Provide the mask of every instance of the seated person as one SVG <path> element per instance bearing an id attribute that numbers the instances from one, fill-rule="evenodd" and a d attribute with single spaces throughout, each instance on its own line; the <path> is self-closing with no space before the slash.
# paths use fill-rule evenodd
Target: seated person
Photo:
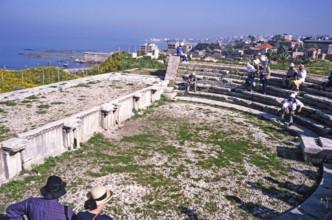
<path id="1" fill-rule="evenodd" d="M 102 213 L 106 203 L 110 200 L 112 195 L 112 191 L 106 189 L 106 187 L 102 186 L 98 186 L 94 188 L 87 195 L 88 199 L 89 200 L 85 201 L 84 207 L 87 211 L 83 212 L 79 212 L 77 215 L 77 220 L 92 220 L 90 219 L 97 220 L 112 220 L 112 218 L 107 215 L 103 214 Z"/>
<path id="2" fill-rule="evenodd" d="M 328 80 L 327 81 L 323 83 L 323 89 L 324 91 L 326 87 L 332 87 L 332 68 L 331 66 L 331 71 L 328 77 Z"/>
<path id="3" fill-rule="evenodd" d="M 40 192 L 42 196 L 41 198 L 37 198 L 33 197 L 27 199 L 9 206 L 6 211 L 8 219 L 26 219 L 22 216 L 26 216 L 28 220 L 29 219 L 33 220 L 34 219 L 56 220 L 61 219 L 68 220 L 75 219 L 76 216 L 71 208 L 64 206 L 59 202 L 59 198 L 66 194 L 66 183 L 62 181 L 61 177 L 55 176 L 50 176 L 47 180 L 46 185 L 41 188 Z"/>
<path id="4" fill-rule="evenodd" d="M 195 72 L 192 72 L 194 73 L 190 74 L 188 78 L 186 91 L 189 92 L 190 88 L 190 87 L 194 87 L 194 92 L 196 92 L 197 86 L 197 77 Z"/>
<path id="5" fill-rule="evenodd" d="M 294 63 L 291 63 L 288 70 L 287 69 L 287 73 L 286 76 L 282 78 L 282 81 L 284 88 L 289 88 L 292 82 L 297 79 L 297 70 L 293 67 L 295 67 Z"/>
<path id="6" fill-rule="evenodd" d="M 296 111 L 296 113 L 300 113 L 301 112 L 304 105 L 303 104 L 300 100 L 295 99 L 296 95 L 295 94 L 291 94 L 287 100 L 286 98 L 283 102 L 282 108 L 278 112 L 282 114 L 281 117 L 284 122 L 285 115 L 289 115 L 290 120 L 288 125 L 291 126 L 293 123 L 293 115 L 294 117 Z"/>
<path id="7" fill-rule="evenodd" d="M 304 65 L 302 64 L 300 65 L 299 66 L 299 70 L 297 72 L 297 76 L 296 74 L 297 79 L 292 82 L 293 86 L 293 90 L 295 91 L 299 91 L 299 87 L 305 82 L 305 80 L 307 73 L 305 69 L 304 70 Z"/>
<path id="8" fill-rule="evenodd" d="M 246 84 L 248 85 L 248 91 L 251 92 L 254 86 L 254 82 L 257 71 L 250 63 L 247 63 L 247 70 L 248 76 L 246 80 Z"/>
<path id="9" fill-rule="evenodd" d="M 187 54 L 184 53 L 183 50 L 184 43 L 182 41 L 177 49 L 176 54 L 176 55 L 181 57 L 183 62 L 186 62 L 184 63 L 188 62 L 188 58 Z"/>

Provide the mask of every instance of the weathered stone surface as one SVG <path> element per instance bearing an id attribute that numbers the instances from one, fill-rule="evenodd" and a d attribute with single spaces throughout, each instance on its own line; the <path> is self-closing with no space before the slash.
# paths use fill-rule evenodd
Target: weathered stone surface
<path id="1" fill-rule="evenodd" d="M 169 80 L 169 83 L 171 86 L 174 85 L 177 72 L 180 61 L 180 57 L 178 56 L 170 56 L 166 73 L 165 78 L 165 80 Z"/>

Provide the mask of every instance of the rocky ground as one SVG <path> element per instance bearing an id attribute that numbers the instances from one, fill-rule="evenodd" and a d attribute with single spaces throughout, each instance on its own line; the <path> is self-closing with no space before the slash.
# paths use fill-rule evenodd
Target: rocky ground
<path id="1" fill-rule="evenodd" d="M 110 80 L 98 81 L 91 81 L 86 83 L 82 83 L 66 89 L 66 84 L 71 82 L 63 82 L 57 91 L 45 94 L 33 95 L 21 100 L 5 101 L 0 102 L 0 133 L 2 133 L 0 139 L 3 140 L 15 136 L 20 133 L 39 127 L 43 125 L 91 108 L 108 102 L 117 98 L 153 84 L 159 80 L 159 78 L 145 76 L 143 79 L 138 76 L 127 74 L 122 74 L 116 73 L 108 79 Z M 48 86 L 52 88 L 52 84 Z"/>
<path id="2" fill-rule="evenodd" d="M 15 181 L 0 188 L 0 208 L 4 209 L 9 203 L 31 196 L 38 196 L 38 190 L 45 182 L 48 175 L 53 174 L 60 175 L 68 184 L 68 192 L 61 200 L 73 207 L 77 211 L 82 210 L 85 195 L 90 188 L 97 185 L 107 185 L 114 193 L 113 198 L 107 206 L 105 212 L 116 219 L 240 219 L 271 218 L 299 204 L 311 194 L 319 178 L 318 168 L 302 161 L 299 146 L 299 138 L 293 136 L 282 126 L 262 120 L 250 115 L 234 111 L 196 104 L 167 102 L 139 113 L 120 129 L 114 132 L 96 135 L 79 150 L 49 160 L 25 174 L 25 179 Z"/>

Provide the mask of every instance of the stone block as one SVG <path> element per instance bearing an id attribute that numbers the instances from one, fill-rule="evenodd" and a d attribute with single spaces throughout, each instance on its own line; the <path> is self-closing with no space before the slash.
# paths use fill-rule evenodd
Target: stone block
<path id="1" fill-rule="evenodd" d="M 169 83 L 171 86 L 174 85 L 177 72 L 180 61 L 180 57 L 176 56 L 170 56 L 169 60 L 165 77 L 165 80 L 169 80 Z"/>
<path id="2" fill-rule="evenodd" d="M 318 187 L 312 196 L 311 196 L 299 206 L 298 205 L 299 210 L 300 210 L 309 215 L 317 219 L 331 219 L 327 217 L 329 216 L 332 217 L 331 215 L 332 211 L 332 191 L 321 187 Z"/>
<path id="3" fill-rule="evenodd" d="M 320 187 L 322 187 L 328 190 L 332 190 L 332 164 L 330 163 L 324 163 L 323 166 L 323 174 L 321 182 L 319 186 Z"/>

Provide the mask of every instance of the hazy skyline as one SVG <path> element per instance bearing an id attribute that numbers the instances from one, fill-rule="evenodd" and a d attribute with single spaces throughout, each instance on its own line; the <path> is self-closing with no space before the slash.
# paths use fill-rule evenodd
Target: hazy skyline
<path id="1" fill-rule="evenodd" d="M 88 38 L 109 38 L 140 39 L 154 37 L 185 38 L 192 37 L 196 38 L 256 34 L 276 34 L 280 33 L 299 34 L 331 34 L 331 26 L 327 24 L 332 18 L 331 10 L 332 6 L 332 1 L 322 0 L 280 0 L 276 1 L 260 0 L 184 0 L 180 1 L 170 0 L 142 0 L 138 1 L 122 0 L 70 0 L 31 0 L 27 1 L 19 0 L 0 0 L 0 24 L 1 28 L 0 37 L 23 37 Z"/>

